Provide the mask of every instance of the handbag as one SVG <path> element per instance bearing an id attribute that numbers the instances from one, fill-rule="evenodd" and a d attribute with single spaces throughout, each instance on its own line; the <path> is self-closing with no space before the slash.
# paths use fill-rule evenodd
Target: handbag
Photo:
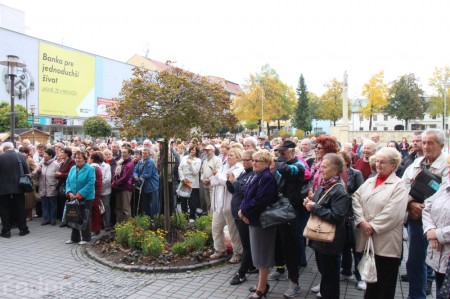
<path id="1" fill-rule="evenodd" d="M 66 197 L 66 186 L 65 184 L 61 184 L 60 186 L 59 184 L 58 191 L 58 196 L 61 197 Z"/>
<path id="2" fill-rule="evenodd" d="M 304 237 L 311 240 L 324 242 L 329 243 L 333 242 L 335 237 L 336 229 L 336 225 L 328 222 L 324 220 L 316 215 L 311 214 L 309 218 L 303 233 Z M 325 193 L 319 200 L 316 204 L 320 204 L 328 193 L 330 191 L 337 185 L 343 185 L 338 183 L 328 189 Z"/>
<path id="3" fill-rule="evenodd" d="M 105 212 L 105 207 L 102 201 L 100 201 L 99 210 L 101 215 L 103 215 Z"/>
<path id="4" fill-rule="evenodd" d="M 190 198 L 192 190 L 192 188 L 189 188 L 186 184 L 182 183 L 180 183 L 176 191 L 177 195 L 184 198 Z"/>
<path id="5" fill-rule="evenodd" d="M 376 283 L 377 281 L 377 272 L 375 260 L 375 256 L 372 237 L 369 237 L 366 243 L 363 256 L 357 267 L 362 279 L 368 283 Z"/>
<path id="6" fill-rule="evenodd" d="M 261 227 L 264 229 L 272 227 L 281 224 L 294 220 L 296 217 L 295 209 L 293 207 L 289 199 L 285 197 L 281 197 L 278 201 L 271 205 L 267 206 L 267 208 L 261 213 L 259 218 Z"/>
<path id="7" fill-rule="evenodd" d="M 84 205 L 82 204 L 77 200 L 67 200 L 65 204 L 65 221 L 68 223 L 75 223 L 80 224 L 82 223 L 84 219 L 83 215 Z"/>
<path id="8" fill-rule="evenodd" d="M 431 196 L 439 189 L 442 179 L 442 178 L 435 174 L 434 174 L 425 168 L 423 168 L 416 176 L 411 184 L 411 188 L 409 194 L 411 196 L 419 203 L 424 203 L 425 200 Z"/>
<path id="9" fill-rule="evenodd" d="M 33 184 L 30 176 L 24 174 L 22 162 L 19 158 L 18 154 L 17 153 L 17 157 L 19 164 L 20 169 L 19 186 L 25 193 L 33 192 Z"/>

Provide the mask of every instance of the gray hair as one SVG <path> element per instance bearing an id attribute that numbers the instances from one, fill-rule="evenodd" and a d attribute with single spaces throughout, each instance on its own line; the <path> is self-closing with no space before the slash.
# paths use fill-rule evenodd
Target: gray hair
<path id="1" fill-rule="evenodd" d="M 397 149 L 390 147 L 384 147 L 379 150 L 378 151 L 374 156 L 377 158 L 380 156 L 384 156 L 388 159 L 390 163 L 396 165 L 397 168 L 402 159 L 402 157 L 400 153 Z"/>
<path id="2" fill-rule="evenodd" d="M 11 142 L 5 142 L 4 144 L 3 142 L 2 149 L 4 151 L 5 153 L 5 151 L 14 149 L 13 143 Z"/>
<path id="3" fill-rule="evenodd" d="M 422 138 L 426 136 L 433 135 L 435 135 L 437 140 L 441 145 L 445 144 L 445 136 L 443 131 L 439 129 L 431 128 L 433 129 L 428 129 L 422 133 Z"/>
<path id="4" fill-rule="evenodd" d="M 254 137 L 250 136 L 246 138 L 245 137 L 243 144 L 244 142 L 244 146 L 247 142 L 251 142 L 252 145 L 254 145 L 252 146 L 256 148 L 257 146 L 257 139 Z"/>
<path id="5" fill-rule="evenodd" d="M 329 160 L 332 164 L 336 166 L 339 175 L 343 172 L 344 168 L 344 161 L 342 157 L 335 153 L 328 153 L 324 155 L 323 160 Z"/>
<path id="6" fill-rule="evenodd" d="M 369 146 L 373 147 L 376 152 L 376 143 L 373 141 L 369 139 L 367 139 L 363 142 L 363 146 L 365 149 L 368 145 Z"/>

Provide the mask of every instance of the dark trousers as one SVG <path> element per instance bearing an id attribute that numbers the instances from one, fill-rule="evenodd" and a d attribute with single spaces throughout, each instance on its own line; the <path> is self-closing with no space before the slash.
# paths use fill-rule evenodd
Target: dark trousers
<path id="1" fill-rule="evenodd" d="M 447 298 L 443 298 L 439 293 L 440 290 L 444 281 L 446 273 L 441 273 L 437 272 L 435 273 L 436 289 L 436 299 L 448 299 L 448 296 Z"/>
<path id="2" fill-rule="evenodd" d="M 115 211 L 116 207 L 116 197 L 117 191 L 113 189 L 112 190 L 110 198 L 110 212 L 111 210 L 110 219 L 110 227 L 112 228 L 115 226 L 116 222 L 116 215 Z"/>
<path id="3" fill-rule="evenodd" d="M 245 276 L 245 274 L 249 269 L 254 268 L 252 259 L 251 255 L 251 251 L 249 233 L 249 225 L 245 224 L 242 220 L 239 219 L 235 219 L 235 221 L 239 234 L 241 242 L 243 249 L 241 257 L 241 262 L 240 267 L 238 271 L 239 275 L 241 278 Z"/>
<path id="4" fill-rule="evenodd" d="M 38 201 L 36 201 L 36 205 L 35 208 L 36 212 L 36 216 L 41 217 L 42 217 L 43 212 L 42 207 L 42 201 L 40 200 Z"/>
<path id="5" fill-rule="evenodd" d="M 188 211 L 188 204 L 189 206 L 189 218 L 192 219 L 196 219 L 196 212 L 197 204 L 199 200 L 199 194 L 200 196 L 199 189 L 197 188 L 193 188 L 191 194 L 190 198 L 187 198 L 181 197 L 181 208 L 183 213 L 187 213 Z"/>
<path id="6" fill-rule="evenodd" d="M 296 222 L 295 221 L 287 223 L 276 226 L 276 241 L 277 239 L 275 246 L 275 255 L 280 251 L 280 247 L 277 251 L 277 247 L 281 246 L 281 249 L 284 254 L 286 265 L 288 272 L 288 279 L 294 283 L 298 284 L 299 277 L 298 262 L 298 249 L 296 241 Z M 280 266 L 285 263 L 278 264 L 279 261 L 277 257 L 275 257 L 275 262 L 276 266 Z"/>
<path id="7" fill-rule="evenodd" d="M 10 232 L 11 228 L 11 221 L 13 220 L 17 221 L 17 224 L 20 231 L 29 229 L 26 224 L 25 201 L 25 197 L 23 192 L 18 194 L 14 194 L 0 195 L 0 215 L 2 223 L 2 232 Z"/>
<path id="8" fill-rule="evenodd" d="M 90 241 L 91 239 L 91 220 L 92 218 L 91 213 L 89 213 L 88 222 L 85 229 L 81 230 L 81 231 L 77 229 L 72 228 L 71 239 L 74 242 L 78 242 L 81 240 L 86 241 Z M 93 201 L 84 201 L 85 206 L 85 210 L 86 209 L 92 210 L 92 207 Z M 80 235 L 81 233 L 81 237 L 80 239 Z"/>
<path id="9" fill-rule="evenodd" d="M 65 204 L 67 199 L 65 196 L 59 196 L 58 194 L 57 199 L 57 213 L 56 218 L 60 220 L 62 219 L 64 208 L 65 208 Z"/>
<path id="10" fill-rule="evenodd" d="M 315 251 L 315 255 L 318 268 L 321 274 L 320 291 L 322 298 L 327 299 L 339 299 L 340 289 L 340 258 L 339 254 L 331 255 L 319 253 L 318 251 Z"/>
<path id="11" fill-rule="evenodd" d="M 367 287 L 364 298 L 367 299 L 385 299 L 394 298 L 399 268 L 401 262 L 401 258 L 386 257 L 375 255 L 375 262 L 377 270 L 377 283 L 367 283 Z"/>

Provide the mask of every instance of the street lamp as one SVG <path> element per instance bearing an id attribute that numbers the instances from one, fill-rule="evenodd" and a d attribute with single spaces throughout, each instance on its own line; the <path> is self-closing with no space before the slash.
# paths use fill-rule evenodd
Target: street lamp
<path id="1" fill-rule="evenodd" d="M 262 99 L 261 116 L 261 136 L 264 136 L 264 97 L 265 99 L 264 90 L 264 83 L 265 82 L 261 81 L 262 95 Z M 268 134 L 269 136 L 269 131 Z"/>
<path id="2" fill-rule="evenodd" d="M 444 88 L 444 98 L 443 96 L 444 102 L 444 116 L 443 125 L 444 135 L 447 140 L 447 133 L 446 122 L 447 114 L 446 109 L 446 104 L 447 86 L 447 78 L 445 75 L 445 78 L 443 82 Z M 448 145 L 446 141 L 445 144 L 445 152 L 448 153 Z"/>
<path id="3" fill-rule="evenodd" d="M 35 144 L 35 132 L 34 121 L 35 109 L 35 105 L 30 105 L 30 109 L 32 117 L 32 143 L 34 147 Z"/>
<path id="4" fill-rule="evenodd" d="M 14 89 L 15 87 L 14 80 L 16 76 L 16 68 L 19 67 L 26 67 L 26 64 L 19 60 L 19 57 L 14 55 L 7 55 L 7 59 L 6 60 L 0 61 L 0 65 L 4 65 L 7 66 L 7 74 L 10 78 L 11 83 L 10 87 L 11 103 L 11 110 L 10 121 L 11 129 L 10 138 L 13 144 L 14 148 L 16 147 L 15 136 L 15 114 L 14 107 L 15 109 L 14 98 Z"/>

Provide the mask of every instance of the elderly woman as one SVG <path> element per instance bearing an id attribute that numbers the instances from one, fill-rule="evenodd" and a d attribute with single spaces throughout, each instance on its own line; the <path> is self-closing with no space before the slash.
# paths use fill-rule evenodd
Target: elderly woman
<path id="1" fill-rule="evenodd" d="M 252 155 L 253 170 L 256 174 L 250 178 L 250 182 L 245 193 L 244 199 L 238 212 L 239 217 L 244 223 L 249 224 L 249 230 L 251 253 L 254 266 L 259 269 L 259 275 L 257 287 L 249 289 L 254 293 L 248 298 L 261 298 L 267 295 L 270 287 L 267 281 L 269 269 L 274 266 L 275 244 L 276 226 L 264 229 L 260 225 L 259 218 L 262 212 L 270 205 L 274 203 L 278 200 L 278 187 L 275 178 L 270 172 L 269 167 L 273 160 L 273 158 L 267 150 L 260 150 Z"/>
<path id="2" fill-rule="evenodd" d="M 340 253 L 342 252 L 345 242 L 345 226 L 344 222 L 347 212 L 349 204 L 349 198 L 344 183 L 340 177 L 344 169 L 344 163 L 341 157 L 334 153 L 327 153 L 321 160 L 320 173 L 321 175 L 319 188 L 315 191 L 314 195 L 306 197 L 303 204 L 308 211 L 325 221 L 330 223 L 336 225 L 335 239 L 329 243 L 317 241 L 311 241 L 311 246 L 315 252 L 316 261 L 321 277 L 320 286 L 310 289 L 314 292 L 319 292 L 322 298 L 339 298 L 340 288 Z"/>
<path id="3" fill-rule="evenodd" d="M 101 165 L 103 162 L 103 156 L 100 152 L 96 151 L 91 153 L 89 159 L 89 164 L 95 168 L 96 181 L 95 182 L 95 197 L 92 205 L 91 212 L 92 215 L 91 220 L 91 229 L 92 233 L 98 235 L 102 227 L 101 222 L 101 216 L 100 208 L 102 188 L 103 179 L 103 175 Z"/>
<path id="4" fill-rule="evenodd" d="M 44 151 L 43 160 L 33 172 L 33 175 L 39 178 L 39 191 L 42 203 L 43 215 L 43 220 L 41 225 L 48 225 L 46 224 L 56 225 L 57 213 L 57 188 L 58 182 L 55 173 L 60 169 L 60 165 L 55 161 L 55 156 L 56 154 L 54 150 L 49 148 Z"/>
<path id="5" fill-rule="evenodd" d="M 68 244 L 77 243 L 82 246 L 91 240 L 91 220 L 90 213 L 95 196 L 96 171 L 95 171 L 94 167 L 88 164 L 88 156 L 86 151 L 81 151 L 75 153 L 75 166 L 71 168 L 66 183 L 66 187 L 67 197 L 71 200 L 78 200 L 80 204 L 84 204 L 84 209 L 87 210 L 85 215 L 88 216 L 85 223 L 83 223 L 82 229 L 72 228 L 71 239 L 65 242 Z"/>
<path id="6" fill-rule="evenodd" d="M 59 154 L 61 161 L 59 172 L 58 170 L 55 175 L 58 180 L 58 190 L 63 190 L 64 190 L 63 195 L 58 191 L 57 206 L 57 214 L 58 218 L 62 218 L 63 214 L 64 207 L 66 199 L 66 194 L 65 189 L 67 177 L 70 170 L 76 163 L 72 157 L 72 149 L 69 147 L 65 147 Z M 66 223 L 62 223 L 59 227 L 64 227 L 68 225 Z"/>
<path id="7" fill-rule="evenodd" d="M 201 166 L 201 161 L 199 158 L 199 148 L 193 145 L 189 147 L 189 154 L 183 157 L 182 158 L 179 167 L 179 172 L 180 182 L 187 185 L 191 186 L 192 190 L 189 198 L 180 197 L 181 199 L 181 207 L 183 213 L 187 213 L 189 203 L 189 220 L 192 224 L 195 220 L 196 216 L 196 209 L 200 199 L 200 194 L 199 190 L 200 186 L 199 179 L 199 173 Z"/>
<path id="8" fill-rule="evenodd" d="M 244 169 L 240 161 L 243 152 L 238 149 L 230 149 L 228 152 L 227 163 L 218 170 L 213 170 L 213 176 L 209 177 L 212 188 L 212 201 L 211 206 L 213 214 L 212 223 L 212 234 L 214 243 L 215 253 L 211 255 L 211 259 L 216 259 L 226 255 L 226 248 L 223 228 L 228 224 L 228 228 L 233 249 L 233 255 L 229 262 L 232 263 L 239 263 L 241 258 L 242 250 L 242 246 L 238 231 L 231 212 L 231 204 L 232 194 L 227 190 L 226 185 L 227 180 L 231 175 L 237 177 L 242 173 Z"/>
<path id="9" fill-rule="evenodd" d="M 377 268 L 377 283 L 367 283 L 367 289 L 364 298 L 394 298 L 396 285 L 402 252 L 402 238 L 403 224 L 405 216 L 407 203 L 407 196 L 405 182 L 396 176 L 395 172 L 401 160 L 401 156 L 397 149 L 385 147 L 381 149 L 375 154 L 376 162 L 376 175 L 366 180 L 364 184 L 353 194 L 353 208 L 357 230 L 356 235 L 356 249 L 359 253 L 363 251 L 368 237 L 372 237 L 374 248 L 376 268 Z"/>
<path id="10" fill-rule="evenodd" d="M 450 251 L 450 218 L 449 189 L 450 183 L 447 181 L 446 183 L 442 183 L 438 191 L 426 201 L 425 207 L 422 213 L 423 230 L 429 243 L 427 253 L 426 263 L 436 272 L 436 298 L 441 299 L 448 299 L 439 294 L 447 271 Z M 450 167 L 450 156 L 445 160 Z M 450 179 L 450 168 L 449 166 L 448 175 Z"/>
<path id="11" fill-rule="evenodd" d="M 313 179 L 313 191 L 320 187 L 322 178 L 320 171 L 320 167 L 323 158 L 325 154 L 330 153 L 337 153 L 339 150 L 339 148 L 335 137 L 327 135 L 320 135 L 316 140 L 316 145 L 314 149 L 315 151 L 315 159 L 314 163 L 312 167 Z"/>

